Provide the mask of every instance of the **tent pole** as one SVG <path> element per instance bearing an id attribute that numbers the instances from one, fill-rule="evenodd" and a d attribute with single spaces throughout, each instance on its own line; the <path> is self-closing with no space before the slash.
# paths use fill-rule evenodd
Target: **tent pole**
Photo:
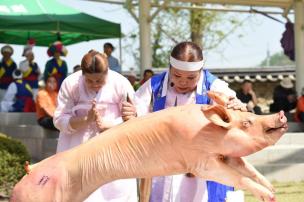
<path id="1" fill-rule="evenodd" d="M 303 58 L 304 52 L 304 3 L 303 1 L 295 0 L 294 2 L 295 22 L 294 26 L 295 40 L 295 49 L 296 69 L 296 90 L 299 96 L 301 92 L 301 90 L 304 86 L 304 82 L 303 78 L 304 72 L 304 56 Z"/>

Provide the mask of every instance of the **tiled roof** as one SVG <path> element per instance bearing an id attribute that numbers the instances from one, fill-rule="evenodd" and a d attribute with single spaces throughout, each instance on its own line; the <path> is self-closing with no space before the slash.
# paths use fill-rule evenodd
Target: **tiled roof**
<path id="1" fill-rule="evenodd" d="M 266 67 L 264 68 L 238 68 L 216 69 L 210 69 L 210 72 L 229 83 L 237 82 L 241 83 L 245 80 L 249 80 L 253 82 L 257 81 L 262 82 L 274 82 L 280 80 L 281 80 L 285 77 L 289 77 L 292 81 L 295 81 L 295 67 Z"/>
<path id="2" fill-rule="evenodd" d="M 289 77 L 292 81 L 295 81 L 295 68 L 294 66 L 274 67 L 276 66 L 272 67 L 266 67 L 238 68 L 215 68 L 209 69 L 210 72 L 229 83 L 233 83 L 236 82 L 240 83 L 244 81 L 245 80 L 250 80 L 253 82 L 257 81 L 262 82 L 275 82 L 281 80 L 285 77 Z M 165 68 L 153 68 L 154 73 L 159 73 L 165 70 Z"/>

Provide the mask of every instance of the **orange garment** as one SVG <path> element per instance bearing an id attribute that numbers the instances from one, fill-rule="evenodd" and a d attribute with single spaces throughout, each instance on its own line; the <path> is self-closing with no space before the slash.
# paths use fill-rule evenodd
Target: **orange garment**
<path id="1" fill-rule="evenodd" d="M 54 91 L 48 91 L 45 89 L 41 89 L 43 90 L 39 90 L 36 99 L 36 111 L 37 119 L 47 116 L 53 117 L 55 109 L 56 109 L 57 105 L 57 99 L 58 93 Z"/>
<path id="2" fill-rule="evenodd" d="M 298 116 L 298 115 L 300 112 L 304 112 L 304 96 L 301 96 L 298 100 L 296 109 L 295 118 L 294 116 L 295 120 L 295 121 L 300 122 L 300 120 Z"/>

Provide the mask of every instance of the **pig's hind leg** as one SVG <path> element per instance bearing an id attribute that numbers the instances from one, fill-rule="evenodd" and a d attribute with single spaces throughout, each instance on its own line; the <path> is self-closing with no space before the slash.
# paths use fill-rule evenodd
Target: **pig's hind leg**
<path id="1" fill-rule="evenodd" d="M 264 186 L 270 190 L 271 192 L 275 192 L 274 188 L 270 182 L 257 170 L 247 161 L 241 157 L 228 157 L 225 162 L 231 167 L 235 169 L 240 173 L 252 179 L 258 183 Z"/>
<path id="2" fill-rule="evenodd" d="M 257 183 L 250 178 L 244 175 L 236 170 L 225 163 L 225 159 L 221 158 L 220 156 L 216 157 L 213 156 L 208 158 L 206 162 L 198 165 L 195 170 L 191 171 L 193 173 L 197 176 L 199 176 L 205 179 L 214 181 L 218 182 L 238 188 L 250 191 L 253 195 L 263 201 L 270 202 L 274 202 L 275 200 L 274 194 L 269 190 L 260 184 Z"/>

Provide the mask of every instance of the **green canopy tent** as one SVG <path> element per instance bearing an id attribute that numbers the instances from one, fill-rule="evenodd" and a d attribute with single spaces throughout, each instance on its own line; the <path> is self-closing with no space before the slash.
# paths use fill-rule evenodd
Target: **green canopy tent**
<path id="1" fill-rule="evenodd" d="M 114 23 L 91 16 L 80 12 L 74 9 L 61 4 L 55 0 L 0 0 L 0 43 L 26 45 L 28 38 L 34 38 L 37 46 L 46 46 L 59 39 L 66 45 L 88 40 L 112 38 L 120 38 L 121 36 L 120 24 Z"/>

